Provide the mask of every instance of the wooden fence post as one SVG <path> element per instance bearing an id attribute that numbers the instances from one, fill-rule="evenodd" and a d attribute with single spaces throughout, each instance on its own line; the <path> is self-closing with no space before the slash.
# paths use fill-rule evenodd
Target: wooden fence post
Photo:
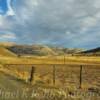
<path id="1" fill-rule="evenodd" d="M 34 82 L 34 77 L 35 67 L 32 66 L 30 74 L 30 79 L 29 80 L 31 84 L 33 80 Z"/>
<path id="2" fill-rule="evenodd" d="M 55 77 L 56 73 L 54 72 L 56 72 L 55 65 L 53 67 L 53 85 L 55 85 Z"/>
<path id="3" fill-rule="evenodd" d="M 80 78 L 79 82 L 80 81 L 79 86 L 80 90 L 82 87 L 82 71 L 83 67 L 82 69 L 83 66 L 81 64 L 80 69 Z"/>
<path id="4" fill-rule="evenodd" d="M 64 54 L 64 65 L 66 63 L 66 59 Z"/>

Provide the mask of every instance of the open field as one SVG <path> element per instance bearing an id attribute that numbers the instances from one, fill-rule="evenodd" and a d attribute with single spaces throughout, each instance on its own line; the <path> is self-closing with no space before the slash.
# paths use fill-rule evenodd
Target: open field
<path id="1" fill-rule="evenodd" d="M 15 94 L 18 89 L 18 98 L 17 95 L 15 99 L 12 96 L 12 99 L 13 100 L 23 100 L 24 97 L 24 100 L 66 100 L 99 100 L 100 94 L 100 57 L 96 57 L 76 56 L 61 56 L 51 57 L 53 56 L 45 57 L 19 57 L 21 58 L 15 57 L 5 57 L 1 56 L 0 59 L 0 89 L 5 92 L 7 91 L 13 93 L 15 90 Z M 31 72 L 32 66 L 35 68 L 33 81 L 30 84 L 29 80 Z M 80 84 L 80 65 L 83 65 L 82 76 L 82 87 L 81 89 L 79 88 Z M 26 91 L 28 92 L 24 92 L 28 95 L 21 97 L 23 94 L 24 89 Z M 7 97 L 5 97 L 3 98 L 3 93 L 0 99 L 1 100 L 3 100 Z M 8 97 L 8 99 L 5 99 L 6 100 L 11 100 L 11 98 Z M 52 68 L 55 68 L 55 72 L 54 74 L 54 69 Z M 35 91 L 35 93 L 32 92 Z M 55 77 L 54 76 L 55 73 Z M 19 95 L 20 93 L 20 97 Z M 43 95 L 43 99 L 42 97 Z"/>
<path id="2" fill-rule="evenodd" d="M 51 56 L 37 57 L 36 56 L 32 57 L 8 57 L 0 56 L 0 63 L 3 64 L 24 64 L 22 63 L 27 64 L 70 64 L 74 65 L 77 64 L 75 65 L 86 64 L 92 64 L 90 65 L 96 64 L 100 64 L 100 57 L 96 57 L 90 56 L 91 57 L 85 56 L 64 56 L 66 57 L 62 56 Z"/>

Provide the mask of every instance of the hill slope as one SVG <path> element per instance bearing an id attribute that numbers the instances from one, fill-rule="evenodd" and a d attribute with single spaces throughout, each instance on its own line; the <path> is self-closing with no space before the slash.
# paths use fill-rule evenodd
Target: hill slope
<path id="1" fill-rule="evenodd" d="M 87 54 L 95 55 L 99 55 L 100 57 L 100 47 L 93 49 L 82 52 L 82 53 Z"/>
<path id="2" fill-rule="evenodd" d="M 5 46 L 6 47 L 16 45 L 15 43 L 11 42 L 0 42 L 0 46 Z"/>
<path id="3" fill-rule="evenodd" d="M 13 57 L 17 55 L 7 49 L 6 47 L 0 46 L 0 56 L 8 56 L 11 57 L 9 56 Z"/>
<path id="4" fill-rule="evenodd" d="M 42 56 L 53 55 L 53 56 L 57 55 L 72 54 L 83 51 L 80 49 L 69 49 L 67 48 L 53 47 L 41 45 L 15 45 L 7 48 L 12 52 L 13 52 L 18 55 L 29 55 Z"/>

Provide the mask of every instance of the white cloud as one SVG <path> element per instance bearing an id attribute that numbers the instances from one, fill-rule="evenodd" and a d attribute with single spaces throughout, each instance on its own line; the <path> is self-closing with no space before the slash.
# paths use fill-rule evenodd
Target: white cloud
<path id="1" fill-rule="evenodd" d="M 100 8 L 100 0 L 95 0 L 97 1 L 94 0 L 93 5 L 95 8 Z"/>
<path id="2" fill-rule="evenodd" d="M 13 0 L 7 0 L 7 2 L 8 10 L 6 15 L 8 16 L 12 16 L 15 15 L 15 14 L 11 6 L 11 1 Z"/>
<path id="3" fill-rule="evenodd" d="M 66 35 L 70 35 L 73 34 L 69 31 L 66 31 L 65 33 Z"/>
<path id="4" fill-rule="evenodd" d="M 15 16 L 14 16 L 10 18 L 6 16 L 4 17 L 0 17 L 0 29 L 3 30 L 11 31 L 11 33 L 17 33 L 17 36 L 19 36 L 19 39 L 22 40 L 27 43 L 27 41 L 31 42 L 35 42 L 36 41 L 41 42 L 50 40 L 49 42 L 55 41 L 53 42 L 58 42 L 58 44 L 63 43 L 67 41 L 71 43 L 68 43 L 73 46 L 77 44 L 76 43 L 70 41 L 77 41 L 75 42 L 85 43 L 81 41 L 83 40 L 84 41 L 85 39 L 88 40 L 91 35 L 95 37 L 99 34 L 100 29 L 99 25 L 100 21 L 100 9 L 99 0 L 16 0 L 16 3 L 13 8 L 14 10 L 9 9 L 10 13 L 10 14 L 8 12 L 8 15 L 12 15 L 15 13 Z M 8 0 L 8 4 L 10 4 L 10 1 L 12 0 Z M 87 32 L 89 31 L 93 31 L 95 33 Z M 24 36 L 29 37 L 25 39 L 23 38 L 25 38 Z M 96 38 L 92 38 L 94 42 L 95 39 Z M 87 41 L 87 43 L 90 44 L 92 44 L 91 43 Z M 80 39 L 81 36 L 84 39 Z M 96 28 L 98 25 L 98 31 L 97 28 Z"/>
<path id="5" fill-rule="evenodd" d="M 3 31 L 12 29 L 14 25 L 16 22 L 14 22 L 10 19 L 8 18 L 10 17 L 0 15 L 0 31 L 3 30 Z"/>
<path id="6" fill-rule="evenodd" d="M 0 14 L 0 26 L 1 28 L 3 23 L 2 22 L 2 16 Z"/>
<path id="7" fill-rule="evenodd" d="M 38 1 L 37 0 L 33 0 L 32 4 L 35 6 L 38 6 Z"/>
<path id="8" fill-rule="evenodd" d="M 82 29 L 81 31 L 84 32 L 88 30 L 94 26 L 97 25 L 97 24 L 99 20 L 100 19 L 98 19 L 94 17 L 87 17 L 83 19 L 81 23 L 82 27 L 81 25 Z"/>
<path id="9" fill-rule="evenodd" d="M 15 34 L 13 33 L 8 33 L 10 32 L 6 33 L 8 32 L 1 34 L 0 35 L 0 39 L 16 39 L 17 38 Z"/>

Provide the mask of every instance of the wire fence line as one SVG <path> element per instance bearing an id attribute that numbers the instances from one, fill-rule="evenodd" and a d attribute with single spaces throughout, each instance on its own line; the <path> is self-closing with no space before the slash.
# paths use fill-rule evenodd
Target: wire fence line
<path id="1" fill-rule="evenodd" d="M 23 79 L 27 80 L 27 82 L 29 82 L 33 84 L 33 83 L 37 83 L 49 85 L 53 84 L 51 85 L 55 86 L 76 86 L 80 88 L 89 87 L 96 87 L 100 88 L 100 65 L 76 65 L 60 64 L 7 64 L 3 65 L 9 70 L 10 70 L 14 73 L 19 77 Z"/>

